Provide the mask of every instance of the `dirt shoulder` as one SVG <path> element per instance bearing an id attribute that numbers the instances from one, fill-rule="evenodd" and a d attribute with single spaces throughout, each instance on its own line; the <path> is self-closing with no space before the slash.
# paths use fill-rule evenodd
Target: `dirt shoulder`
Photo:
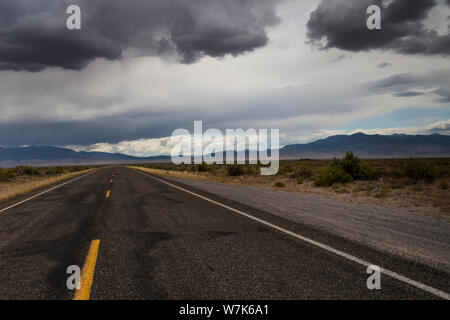
<path id="1" fill-rule="evenodd" d="M 21 176 L 16 178 L 11 181 L 0 182 L 0 203 L 7 201 L 25 194 L 44 187 L 49 186 L 58 182 L 68 179 L 90 172 L 95 169 L 86 169 L 88 170 L 76 171 L 78 172 L 65 173 L 50 177 L 36 176 Z"/>

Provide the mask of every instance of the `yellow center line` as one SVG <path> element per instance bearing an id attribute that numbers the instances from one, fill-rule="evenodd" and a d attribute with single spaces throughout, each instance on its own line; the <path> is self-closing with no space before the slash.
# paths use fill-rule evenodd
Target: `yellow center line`
<path id="1" fill-rule="evenodd" d="M 111 184 L 113 181 L 113 179 L 110 179 Z"/>
<path id="2" fill-rule="evenodd" d="M 76 290 L 73 300 L 89 300 L 90 296 L 90 293 L 93 281 L 94 275 L 100 240 L 96 239 L 91 242 L 87 257 L 86 258 L 82 271 L 81 279 L 80 280 L 81 284 L 80 289 Z"/>
<path id="3" fill-rule="evenodd" d="M 108 190 L 106 194 L 106 198 L 109 198 L 110 194 L 110 190 Z"/>

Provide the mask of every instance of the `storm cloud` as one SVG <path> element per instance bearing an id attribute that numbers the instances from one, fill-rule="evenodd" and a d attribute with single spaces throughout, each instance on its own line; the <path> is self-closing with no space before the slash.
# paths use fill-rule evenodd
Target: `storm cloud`
<path id="1" fill-rule="evenodd" d="M 307 35 L 311 44 L 322 49 L 336 48 L 356 52 L 377 49 L 391 50 L 401 54 L 450 55 L 450 33 L 440 34 L 435 30 L 426 27 L 425 21 L 431 10 L 437 6 L 445 6 L 444 2 L 440 4 L 435 0 L 394 0 L 390 1 L 380 0 L 322 0 L 316 9 L 311 13 L 307 26 Z M 366 11 L 368 6 L 376 4 L 382 8 L 381 16 L 382 30 L 369 30 L 366 26 L 367 15 Z"/>
<path id="2" fill-rule="evenodd" d="M 32 145 L 75 146 L 81 150 L 117 151 L 138 155 L 159 154 L 160 142 L 168 141 L 173 130 L 183 127 L 191 131 L 195 120 L 203 120 L 204 129 L 280 128 L 282 143 L 297 143 L 354 130 L 371 130 L 378 122 L 393 132 L 402 132 L 401 127 L 425 126 L 449 119 L 450 85 L 448 56 L 441 54 L 403 55 L 398 45 L 395 50 L 393 45 L 410 38 L 432 41 L 434 37 L 423 37 L 423 33 L 434 28 L 441 40 L 449 22 L 450 8 L 444 0 L 428 1 L 410 1 L 411 11 L 392 10 L 391 19 L 384 10 L 382 37 L 376 39 L 376 32 L 367 34 L 365 6 L 369 1 L 269 0 L 0 0 L 0 145 L 9 146 Z M 66 30 L 66 9 L 69 4 L 79 4 L 82 15 L 82 30 Z M 307 41 L 313 40 L 324 48 L 340 46 L 346 50 L 363 52 L 356 54 L 334 50 L 313 51 Z M 398 36 L 391 36 L 392 30 L 385 29 L 387 19 L 396 28 Z M 391 4 L 403 5 L 403 1 L 390 0 Z M 368 52 L 372 48 L 389 49 Z"/>
<path id="3" fill-rule="evenodd" d="M 374 81 L 369 82 L 365 84 L 370 91 L 376 94 L 391 94 L 396 97 L 404 97 L 404 98 L 421 96 L 424 95 L 428 95 L 438 102 L 443 103 L 450 103 L 450 79 L 448 76 L 448 72 L 434 72 L 432 73 L 417 75 L 407 73 L 391 75 L 387 77 Z"/>
<path id="4" fill-rule="evenodd" d="M 121 59 L 127 49 L 136 55 L 153 56 L 169 55 L 177 53 L 183 63 L 193 63 L 203 56 L 222 57 L 228 54 L 237 55 L 265 46 L 269 40 L 265 28 L 275 25 L 278 21 L 275 11 L 277 0 L 253 0 L 231 1 L 209 0 L 134 0 L 130 1 L 112 0 L 76 0 L 42 0 L 38 1 L 22 0 L 1 0 L 0 5 L 0 70 L 16 70 L 39 71 L 47 67 L 60 67 L 66 69 L 80 70 L 96 58 L 104 58 L 110 60 Z M 66 8 L 72 4 L 80 5 L 82 17 L 82 30 L 68 30 L 66 26 Z"/>
<path id="5" fill-rule="evenodd" d="M 43 144 L 50 145 L 65 145 L 69 144 L 80 145 L 93 144 L 99 142 L 117 143 L 124 140 L 135 140 L 143 137 L 170 136 L 173 127 L 179 127 L 186 123 L 180 119 L 163 115 L 157 117 L 149 114 L 143 114 L 138 117 L 134 117 L 127 115 L 120 115 L 109 117 L 104 117 L 82 121 L 69 121 L 53 122 L 37 121 L 13 122 L 0 125 L 0 145 L 39 145 Z"/>

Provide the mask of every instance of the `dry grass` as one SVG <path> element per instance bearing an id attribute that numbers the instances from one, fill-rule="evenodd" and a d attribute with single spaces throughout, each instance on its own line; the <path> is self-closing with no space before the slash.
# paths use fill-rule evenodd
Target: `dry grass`
<path id="1" fill-rule="evenodd" d="M 0 184 L 0 203 L 6 201 L 10 200 L 33 191 L 56 183 L 77 176 L 87 173 L 96 169 L 90 169 L 82 171 L 67 173 L 52 177 L 31 177 L 20 179 L 10 182 L 4 182 Z"/>
<path id="2" fill-rule="evenodd" d="M 202 173 L 197 172 L 177 171 L 158 169 L 149 168 L 137 166 L 126 166 L 129 168 L 134 169 L 153 174 L 157 175 L 173 177 L 191 179 L 210 181 L 218 182 L 222 182 L 223 180 L 207 172 L 200 172 Z"/>

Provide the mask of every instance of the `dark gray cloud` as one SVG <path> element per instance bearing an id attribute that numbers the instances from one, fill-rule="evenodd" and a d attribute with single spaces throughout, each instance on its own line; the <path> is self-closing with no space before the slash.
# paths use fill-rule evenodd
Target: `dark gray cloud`
<path id="1" fill-rule="evenodd" d="M 384 62 L 380 64 L 379 63 L 378 68 L 382 69 L 383 68 L 385 68 L 391 66 L 392 64 L 388 62 Z"/>
<path id="2" fill-rule="evenodd" d="M 423 92 L 413 91 L 404 91 L 406 92 L 402 92 L 394 93 L 394 96 L 399 97 L 413 97 L 420 96 L 424 94 Z"/>
<path id="3" fill-rule="evenodd" d="M 436 89 L 433 93 L 439 96 L 438 101 L 438 102 L 445 103 L 450 103 L 450 88 L 448 85 L 447 87 L 443 87 Z"/>
<path id="4" fill-rule="evenodd" d="M 448 77 L 448 73 L 440 72 L 431 74 L 415 75 L 407 73 L 392 75 L 379 80 L 366 83 L 366 87 L 372 92 L 376 94 L 391 94 L 395 97 L 412 97 L 421 96 L 427 94 L 433 96 L 436 101 L 442 103 L 450 103 L 450 78 Z"/>
<path id="5" fill-rule="evenodd" d="M 115 0 L 42 0 L 38 1 L 22 0 L 1 0 L 0 5 L 0 70 L 22 70 L 37 71 L 53 66 L 78 70 L 83 68 L 91 61 L 97 58 L 120 59 L 126 49 L 133 49 L 141 55 L 163 55 L 178 51 L 184 63 L 191 63 L 206 55 L 214 57 L 222 57 L 228 54 L 237 55 L 265 46 L 268 40 L 265 29 L 279 22 L 275 14 L 276 0 L 251 0 L 231 1 L 209 0 L 133 0 L 129 1 Z M 72 31 L 66 29 L 66 8 L 72 4 L 80 5 L 82 12 L 82 30 Z"/>
<path id="6" fill-rule="evenodd" d="M 121 115 L 110 117 L 106 117 L 82 121 L 63 121 L 57 122 L 35 121 L 13 122 L 0 125 L 0 145 L 14 146 L 27 145 L 82 145 L 103 142 L 116 143 L 125 140 L 135 140 L 144 137 L 151 137 L 170 136 L 173 128 L 182 127 L 182 125 L 187 123 L 187 119 L 179 119 L 173 116 L 169 117 L 165 115 L 161 115 L 157 116 L 149 114 L 142 114 L 135 117 L 127 115 Z"/>
<path id="7" fill-rule="evenodd" d="M 215 57 L 220 57 L 228 54 L 237 55 L 246 51 L 267 45 L 268 38 L 264 28 L 275 24 L 279 21 L 274 12 L 274 1 L 255 1 L 251 0 L 237 1 L 214 1 L 192 0 L 188 1 L 178 0 L 176 8 L 171 11 L 169 23 L 170 37 L 182 55 L 185 62 L 195 61 L 200 55 L 205 54 Z"/>
<path id="8" fill-rule="evenodd" d="M 440 35 L 434 30 L 427 29 L 424 23 L 431 9 L 438 5 L 437 0 L 395 0 L 391 1 L 379 0 L 322 0 L 318 6 L 311 14 L 307 26 L 307 35 L 312 44 L 322 49 L 335 48 L 352 51 L 362 51 L 374 49 L 381 49 L 392 50 L 402 54 L 450 55 L 450 34 Z M 366 26 L 367 16 L 366 12 L 368 5 L 375 5 L 382 7 L 382 30 L 369 30 Z"/>
<path id="9" fill-rule="evenodd" d="M 415 77 L 411 74 L 398 74 L 389 76 L 379 80 L 369 83 L 369 85 L 374 92 L 379 93 L 384 93 L 387 91 L 400 91 L 414 85 L 416 81 Z"/>

